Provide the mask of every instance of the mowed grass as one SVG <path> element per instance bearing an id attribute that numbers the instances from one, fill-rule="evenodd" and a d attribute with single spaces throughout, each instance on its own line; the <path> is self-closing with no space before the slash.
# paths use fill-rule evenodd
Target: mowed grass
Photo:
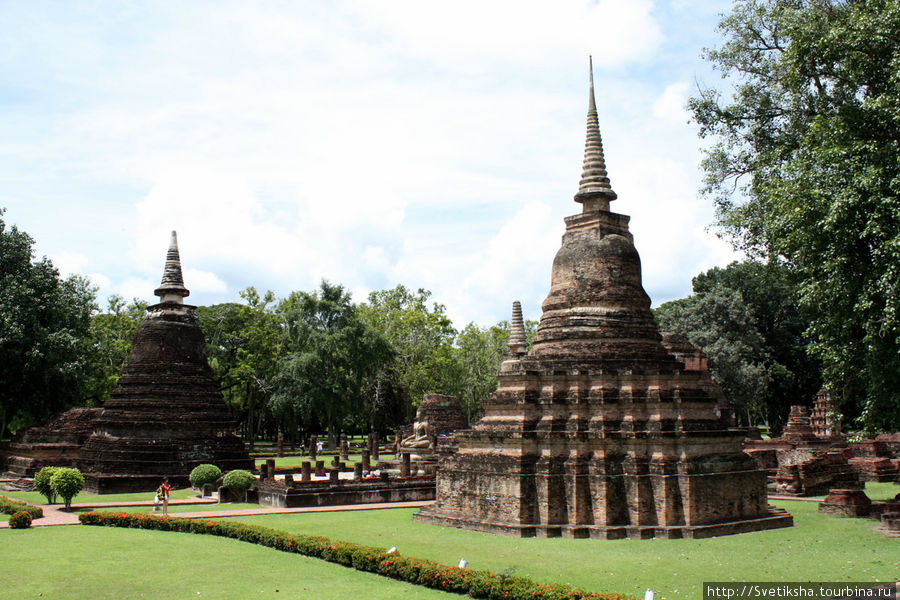
<path id="1" fill-rule="evenodd" d="M 314 598 L 320 600 L 335 600 L 348 598 L 446 600 L 457 596 L 387 579 L 318 560 L 229 539 L 177 533 L 103 527 L 67 526 L 33 528 L 22 530 L 0 530 L 0 597 L 12 600 L 42 598 L 75 600 L 186 599 L 212 600 Z"/>
<path id="2" fill-rule="evenodd" d="M 90 494 L 83 492 L 75 496 L 72 500 L 72 504 L 127 502 L 141 501 L 152 502 L 155 495 L 154 491 L 118 494 Z M 38 505 L 47 505 L 46 498 L 38 492 L 8 491 L 1 491 L 0 495 Z M 198 497 L 198 492 L 190 488 L 173 490 L 170 494 L 170 499 L 184 499 Z M 62 499 L 57 499 L 57 504 L 63 504 Z"/>
<path id="3" fill-rule="evenodd" d="M 426 558 L 454 566 L 463 557 L 471 568 L 525 576 L 544 583 L 569 583 L 590 591 L 628 593 L 642 598 L 645 588 L 654 589 L 657 598 L 701 598 L 703 581 L 894 581 L 900 571 L 900 541 L 874 531 L 875 520 L 819 515 L 816 502 L 782 501 L 772 503 L 793 514 L 796 525 L 791 528 L 701 540 L 615 540 L 520 539 L 413 523 L 414 509 L 405 509 L 235 517 L 229 519 L 292 532 L 318 535 L 385 548 L 395 545 L 403 555 Z M 75 598 L 188 598 L 281 597 L 285 593 L 325 600 L 333 598 L 408 598 L 457 597 L 354 572 L 349 569 L 232 540 L 193 535 L 123 529 L 75 526 L 0 531 L 0 579 L 14 583 L 0 585 L 0 598 L 60 597 Z M 11 576 L 24 564 L 42 564 L 41 576 L 29 585 Z M 895 484 L 869 484 L 866 493 L 875 500 L 892 499 L 899 489 Z M 184 510 L 209 510 L 211 506 L 193 506 Z"/>
<path id="4" fill-rule="evenodd" d="M 212 512 L 251 509 L 257 509 L 261 508 L 259 504 L 241 503 L 224 503 L 222 504 L 169 505 L 168 510 L 169 514 L 181 513 Z M 153 507 L 143 506 L 124 506 L 122 507 L 102 507 L 94 509 L 79 509 L 75 511 L 77 514 L 94 511 L 103 512 L 118 512 L 133 513 L 154 514 L 158 516 L 162 516 L 162 510 L 154 511 Z"/>
<path id="5" fill-rule="evenodd" d="M 794 516 L 796 527 L 700 540 L 618 540 L 520 539 L 421 524 L 412 521 L 413 508 L 372 512 L 316 513 L 232 518 L 241 521 L 298 533 L 313 534 L 380 547 L 396 546 L 400 553 L 454 565 L 464 557 L 472 568 L 526 576 L 543 583 L 568 583 L 589 591 L 626 593 L 641 597 L 647 588 L 656 591 L 656 597 L 694 599 L 702 597 L 703 581 L 894 581 L 900 571 L 900 541 L 874 531 L 875 520 L 820 515 L 814 502 L 787 501 L 772 503 L 788 510 Z"/>

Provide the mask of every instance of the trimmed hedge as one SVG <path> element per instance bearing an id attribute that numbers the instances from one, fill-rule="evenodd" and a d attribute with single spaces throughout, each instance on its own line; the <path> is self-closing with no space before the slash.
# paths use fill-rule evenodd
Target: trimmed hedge
<path id="1" fill-rule="evenodd" d="M 248 490 L 253 484 L 255 480 L 254 476 L 249 471 L 243 470 L 231 470 L 223 477 L 223 486 L 229 489 L 240 492 Z"/>
<path id="2" fill-rule="evenodd" d="M 32 517 L 27 511 L 23 510 L 12 514 L 9 520 L 9 528 L 19 529 L 28 528 L 32 525 Z"/>
<path id="3" fill-rule="evenodd" d="M 414 584 L 440 590 L 493 600 L 578 600 L 592 598 L 604 600 L 633 600 L 632 595 L 589 593 L 564 585 L 541 585 L 523 577 L 498 575 L 488 571 L 453 567 L 427 560 L 402 556 L 395 552 L 389 554 L 383 549 L 332 540 L 318 536 L 294 535 L 264 527 L 232 522 L 213 521 L 206 519 L 188 519 L 129 513 L 90 512 L 78 515 L 82 524 L 134 528 L 214 535 L 257 544 L 286 552 L 297 553 Z"/>
<path id="4" fill-rule="evenodd" d="M 202 488 L 204 484 L 213 483 L 219 479 L 222 475 L 222 471 L 217 466 L 210 464 L 200 464 L 192 470 L 189 476 L 189 479 L 193 487 L 198 488 Z"/>
<path id="5" fill-rule="evenodd" d="M 17 500 L 9 498 L 4 496 L 0 496 L 0 512 L 7 514 L 12 515 L 20 511 L 24 511 L 28 513 L 32 519 L 43 518 L 43 511 L 41 507 L 33 505 Z"/>

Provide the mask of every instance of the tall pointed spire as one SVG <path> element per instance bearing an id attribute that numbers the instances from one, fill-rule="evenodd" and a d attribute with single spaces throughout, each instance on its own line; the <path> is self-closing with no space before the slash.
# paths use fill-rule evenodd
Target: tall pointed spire
<path id="1" fill-rule="evenodd" d="M 610 181 L 607 174 L 601 138 L 599 130 L 599 123 L 595 100 L 593 77 L 592 58 L 589 58 L 590 81 L 589 100 L 589 108 L 587 118 L 587 127 L 583 167 L 583 171 L 575 201 L 584 203 L 584 211 L 595 210 L 609 210 L 609 202 L 615 200 L 617 196 L 610 186 Z"/>
<path id="2" fill-rule="evenodd" d="M 520 301 L 514 301 L 512 308 L 512 317 L 510 325 L 510 335 L 508 343 L 509 354 L 525 354 L 527 351 L 527 343 Z"/>
<path id="3" fill-rule="evenodd" d="M 180 257 L 177 244 L 177 236 L 175 231 L 171 231 L 170 244 L 167 253 L 164 271 L 160 287 L 155 290 L 154 294 L 160 297 L 160 302 L 170 302 L 179 304 L 183 304 L 183 298 L 188 296 L 190 293 L 184 286 L 180 261 Z"/>

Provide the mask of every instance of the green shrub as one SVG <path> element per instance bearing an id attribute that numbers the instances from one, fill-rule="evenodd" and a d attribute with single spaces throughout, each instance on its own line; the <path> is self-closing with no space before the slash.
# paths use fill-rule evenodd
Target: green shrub
<path id="1" fill-rule="evenodd" d="M 33 478 L 33 484 L 36 490 L 47 499 L 47 504 L 54 504 L 56 501 L 56 494 L 53 490 L 50 481 L 53 474 L 58 468 L 58 467 L 47 466 L 42 468 Z"/>
<path id="2" fill-rule="evenodd" d="M 189 476 L 189 479 L 193 487 L 199 488 L 208 483 L 214 483 L 222 474 L 221 470 L 216 466 L 211 464 L 200 464 L 192 470 Z"/>
<path id="3" fill-rule="evenodd" d="M 251 487 L 255 480 L 253 476 L 249 471 L 243 470 L 232 470 L 226 474 L 223 480 L 223 486 L 232 490 L 242 492 L 247 490 Z"/>
<path id="4" fill-rule="evenodd" d="M 329 540 L 323 537 L 291 534 L 263 527 L 234 522 L 224 522 L 201 519 L 192 520 L 143 514 L 91 512 L 79 515 L 79 520 L 86 525 L 104 525 L 212 535 L 234 539 L 321 559 L 418 585 L 490 600 L 582 600 L 590 598 L 604 600 L 634 600 L 630 595 L 590 593 L 559 584 L 538 584 L 529 579 L 449 566 L 426 560 L 387 552 L 382 549 L 351 543 Z"/>
<path id="5" fill-rule="evenodd" d="M 85 482 L 84 478 L 79 470 L 74 468 L 57 468 L 52 475 L 50 479 L 50 485 L 54 492 L 64 500 L 66 510 L 71 508 L 71 499 L 79 493 L 84 487 Z"/>
<path id="6" fill-rule="evenodd" d="M 33 519 L 44 517 L 42 507 L 28 504 L 24 502 L 3 496 L 0 496 L 0 512 L 11 515 L 21 511 L 27 511 Z"/>
<path id="7" fill-rule="evenodd" d="M 23 510 L 11 515 L 9 519 L 9 527 L 16 529 L 27 528 L 31 526 L 32 522 L 32 517 L 27 511 Z"/>

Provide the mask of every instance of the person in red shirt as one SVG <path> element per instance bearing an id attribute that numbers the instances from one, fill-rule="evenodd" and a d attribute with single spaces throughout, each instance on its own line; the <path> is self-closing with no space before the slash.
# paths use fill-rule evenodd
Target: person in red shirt
<path id="1" fill-rule="evenodd" d="M 158 490 L 159 497 L 162 502 L 163 510 L 163 516 L 167 516 L 167 510 L 169 501 L 169 497 L 170 491 L 174 489 L 174 487 L 170 486 L 168 482 L 168 477 L 164 477 L 160 486 Z"/>

